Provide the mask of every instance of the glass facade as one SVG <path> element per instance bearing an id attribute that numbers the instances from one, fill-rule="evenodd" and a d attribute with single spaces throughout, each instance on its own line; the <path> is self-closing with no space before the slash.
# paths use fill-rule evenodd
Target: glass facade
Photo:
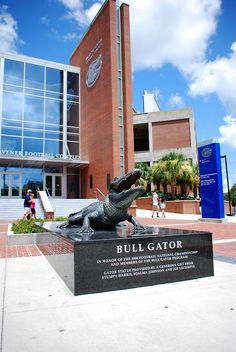
<path id="1" fill-rule="evenodd" d="M 16 167 L 0 166 L 0 197 L 21 197 L 27 193 L 27 189 L 31 189 L 37 197 L 37 190 L 47 190 L 51 197 L 80 198 L 80 173 L 78 169 L 69 168 L 63 169 L 63 167 L 51 168 L 41 167 L 43 168 L 31 167 Z M 63 184 L 64 182 L 67 190 L 63 193 Z"/>
<path id="2" fill-rule="evenodd" d="M 14 55 L 3 55 L 0 59 L 0 197 L 22 197 L 30 187 L 36 195 L 37 188 L 43 191 L 46 187 L 52 197 L 66 197 L 70 198 L 79 197 L 79 171 L 67 173 L 67 164 L 62 162 L 74 159 L 80 160 L 80 144 L 79 81 L 80 77 L 78 68 Z M 62 161 L 61 167 L 50 167 L 50 161 Z M 75 190 L 70 187 L 71 180 L 77 180 Z M 47 164 L 41 161 L 40 167 L 36 167 L 38 160 L 47 160 Z M 8 165 L 5 161 L 1 156 L 8 157 Z M 22 162 L 18 162 L 22 157 Z"/>
<path id="3" fill-rule="evenodd" d="M 1 152 L 14 151 L 23 156 L 31 155 L 56 157 L 66 157 L 72 155 L 80 156 L 79 139 L 79 73 L 63 69 L 5 58 L 2 58 L 2 75 L 1 79 L 2 89 L 1 134 Z"/>
<path id="4" fill-rule="evenodd" d="M 9 197 L 20 197 L 26 193 L 27 189 L 31 188 L 35 196 L 37 193 L 37 189 L 44 190 L 43 183 L 43 168 L 38 168 L 14 167 L 0 166 L 0 196 Z"/>

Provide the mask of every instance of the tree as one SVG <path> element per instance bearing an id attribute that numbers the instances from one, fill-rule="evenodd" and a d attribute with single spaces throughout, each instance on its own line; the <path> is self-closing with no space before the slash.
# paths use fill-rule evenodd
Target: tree
<path id="1" fill-rule="evenodd" d="M 199 170 L 198 164 L 193 164 L 192 167 L 192 172 L 191 181 L 194 193 L 194 198 L 198 198 L 199 194 L 199 187 L 200 183 Z"/>
<path id="2" fill-rule="evenodd" d="M 178 154 L 172 152 L 162 157 L 158 162 L 153 164 L 152 169 L 152 177 L 153 183 L 157 185 L 158 189 L 162 185 L 166 194 L 168 184 L 171 184 L 172 194 L 175 198 L 176 194 L 176 186 L 180 184 L 182 193 L 186 195 L 187 191 L 187 185 L 194 189 L 194 196 L 196 197 L 198 193 L 199 179 L 198 165 L 193 165 L 191 160 L 185 158 L 182 154 Z"/>
<path id="3" fill-rule="evenodd" d="M 233 205 L 235 208 L 236 204 L 236 184 L 235 184 L 231 187 L 230 192 L 230 198 L 232 203 L 232 207 Z M 228 195 L 228 193 L 225 193 L 224 195 L 224 199 L 227 200 L 229 200 Z"/>
<path id="4" fill-rule="evenodd" d="M 181 165 L 178 177 L 177 182 L 181 187 L 181 194 L 186 195 L 187 193 L 187 186 L 188 186 L 193 190 L 194 198 L 198 197 L 199 182 L 200 183 L 199 173 L 198 164 L 193 164 L 191 160 L 184 160 Z"/>
<path id="5" fill-rule="evenodd" d="M 175 196 L 176 194 L 176 190 L 177 182 L 178 182 L 180 178 L 180 174 L 183 174 L 181 167 L 185 159 L 183 155 L 184 154 L 179 154 L 172 152 L 170 152 L 170 153 L 164 156 L 160 159 L 160 164 L 163 171 L 165 177 L 165 181 L 171 184 L 172 195 Z"/>
<path id="6" fill-rule="evenodd" d="M 135 168 L 140 169 L 142 171 L 142 175 L 140 179 L 138 180 L 138 184 L 144 187 L 146 191 L 150 186 L 151 182 L 151 169 L 149 165 L 149 164 L 142 162 L 138 162 L 135 164 Z"/>
<path id="7" fill-rule="evenodd" d="M 156 185 L 159 190 L 160 186 L 161 185 L 162 185 L 164 190 L 164 193 L 167 193 L 167 186 L 170 182 L 170 174 L 168 170 L 166 161 L 160 160 L 159 161 L 153 164 L 152 167 L 152 182 Z"/>

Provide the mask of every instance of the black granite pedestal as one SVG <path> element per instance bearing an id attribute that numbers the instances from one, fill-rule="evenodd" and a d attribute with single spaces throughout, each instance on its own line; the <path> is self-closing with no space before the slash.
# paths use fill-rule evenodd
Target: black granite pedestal
<path id="1" fill-rule="evenodd" d="M 73 293 L 75 295 L 146 286 L 200 278 L 214 275 L 212 243 L 212 234 L 207 232 L 190 231 L 151 227 L 140 234 L 127 234 L 124 227 L 118 231 L 110 232 L 98 231 L 89 238 L 85 235 L 81 236 L 77 228 L 61 231 L 57 231 L 47 235 L 43 234 L 38 236 L 37 243 L 42 252 Z"/>

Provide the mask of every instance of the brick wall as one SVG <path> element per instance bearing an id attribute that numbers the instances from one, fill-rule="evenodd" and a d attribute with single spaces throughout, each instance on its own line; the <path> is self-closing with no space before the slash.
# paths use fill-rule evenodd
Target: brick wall
<path id="1" fill-rule="evenodd" d="M 132 70 L 131 65 L 131 53 L 130 32 L 129 9 L 128 5 L 122 4 L 120 12 L 121 16 L 121 34 L 122 56 L 122 69 L 123 91 L 123 100 L 124 122 L 124 130 L 125 152 L 125 172 L 131 171 L 134 167 L 134 148 L 133 125 L 133 115 L 132 92 L 132 78 L 131 74 Z"/>
<path id="2" fill-rule="evenodd" d="M 118 102 L 117 54 L 116 41 L 116 4 L 115 0 L 109 0 L 104 6 L 101 11 L 92 24 L 71 57 L 70 64 L 80 67 L 81 71 L 80 93 L 81 101 L 80 109 L 81 117 L 81 127 L 80 131 L 81 147 L 81 159 L 89 161 L 89 166 L 81 170 L 81 185 L 82 197 L 94 197 L 94 193 L 97 187 L 104 193 L 107 194 L 107 175 L 112 179 L 120 174 L 120 142 Z M 129 35 L 128 10 L 128 6 L 123 6 L 123 10 L 121 11 L 122 27 L 125 32 L 122 38 L 123 42 L 122 46 L 127 52 L 123 54 L 124 66 L 123 80 L 124 82 L 124 122 L 126 130 L 125 135 L 125 154 L 126 168 L 131 169 L 134 163 L 133 140 L 133 130 L 130 126 L 132 122 L 132 103 L 130 49 Z M 86 76 L 89 65 L 102 54 L 102 64 L 100 76 L 92 87 L 87 87 L 86 82 Z M 92 174 L 93 185 L 91 189 L 89 179 Z M 97 50 L 94 49 L 98 43 L 102 43 L 97 46 Z M 90 54 L 90 60 L 85 59 Z"/>
<path id="3" fill-rule="evenodd" d="M 174 201 L 167 201 L 166 203 L 166 207 L 165 211 L 168 212 L 178 213 L 185 214 L 200 214 L 199 201 L 200 200 L 176 200 Z M 152 210 L 152 198 L 150 197 L 142 197 L 136 200 L 136 204 L 139 209 Z M 225 214 L 229 214 L 229 202 L 225 200 L 224 204 L 225 210 Z"/>
<path id="4" fill-rule="evenodd" d="M 153 147 L 154 151 L 164 149 L 178 148 L 191 147 L 190 130 L 190 126 L 189 119 L 182 119 L 180 120 L 176 120 L 164 121 L 156 122 L 152 124 L 153 138 Z"/>

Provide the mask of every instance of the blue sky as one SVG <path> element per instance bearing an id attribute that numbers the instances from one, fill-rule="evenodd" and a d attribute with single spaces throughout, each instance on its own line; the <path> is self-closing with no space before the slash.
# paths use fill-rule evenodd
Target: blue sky
<path id="1" fill-rule="evenodd" d="M 236 182 L 236 23 L 235 19 L 236 5 L 235 0 L 126 0 L 130 7 L 133 78 L 133 104 L 137 111 L 142 112 L 142 99 L 143 91 L 147 90 L 155 92 L 161 110 L 192 107 L 194 112 L 198 142 L 212 138 L 221 142 L 221 153 L 227 155 L 231 186 Z M 69 58 L 84 32 L 104 1 L 96 0 L 43 0 L 39 1 L 21 0 L 0 0 L 0 52 L 12 52 L 62 63 L 69 63 Z"/>

